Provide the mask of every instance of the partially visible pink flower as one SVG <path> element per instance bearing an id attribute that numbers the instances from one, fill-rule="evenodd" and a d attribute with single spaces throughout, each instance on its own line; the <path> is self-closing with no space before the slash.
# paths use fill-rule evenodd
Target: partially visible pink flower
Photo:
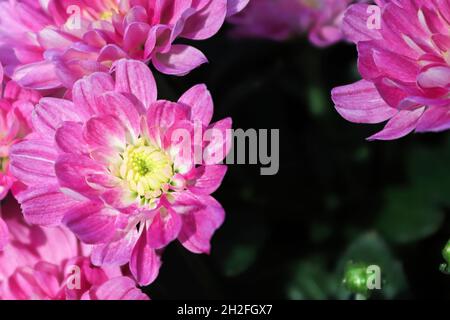
<path id="1" fill-rule="evenodd" d="M 131 278 L 123 276 L 120 268 L 98 268 L 91 265 L 89 259 L 85 256 L 87 248 L 83 248 L 72 233 L 62 228 L 43 228 L 36 226 L 29 226 L 24 222 L 17 202 L 10 196 L 2 206 L 2 214 L 10 229 L 11 241 L 0 254 L 0 300 L 74 300 L 81 299 L 104 300 L 123 300 L 149 299 L 136 286 L 135 282 Z"/>
<path id="2" fill-rule="evenodd" d="M 3 200 L 15 182 L 15 180 L 9 172 L 9 152 L 12 145 L 26 135 L 29 131 L 30 115 L 33 108 L 33 104 L 39 100 L 40 96 L 37 92 L 20 88 L 15 82 L 4 79 L 3 67 L 0 62 L 0 200 Z M 0 252 L 7 243 L 9 238 L 7 226 L 0 216 Z"/>
<path id="3" fill-rule="evenodd" d="M 370 20 L 367 5 L 358 4 L 350 7 L 345 15 L 344 30 L 357 45 L 359 54 L 358 65 L 363 80 L 348 86 L 335 88 L 332 93 L 337 111 L 347 120 L 358 123 L 378 123 L 389 120 L 383 130 L 368 139 L 373 140 L 390 140 L 400 138 L 412 132 L 436 132 L 450 129 L 450 0 L 402 0 L 400 1 L 377 1 L 379 8 L 379 28 L 376 27 L 372 16 Z M 371 15 L 376 14 L 376 10 L 372 10 Z"/>
<path id="4" fill-rule="evenodd" d="M 4 198 L 10 189 L 14 182 L 14 178 L 9 174 L 9 151 L 11 146 L 25 136 L 30 131 L 29 127 L 30 117 L 34 104 L 38 102 L 41 96 L 37 92 L 19 87 L 14 81 L 4 80 L 3 68 L 0 63 L 0 200 Z"/>
<path id="5" fill-rule="evenodd" d="M 108 71 L 114 61 L 124 58 L 138 59 L 145 62 L 151 61 L 160 72 L 173 75 L 184 75 L 207 61 L 202 52 L 189 45 L 177 43 L 177 39 L 203 40 L 211 37 L 219 31 L 227 15 L 234 14 L 243 8 L 249 0 L 101 0 L 97 1 L 77 0 L 50 0 L 44 1 L 22 0 L 0 1 L 0 61 L 4 64 L 7 74 L 24 87 L 42 90 L 62 87 L 71 88 L 75 81 L 93 72 Z"/>
<path id="6" fill-rule="evenodd" d="M 334 43 L 342 39 L 341 24 L 344 11 L 353 0 L 254 0 L 240 13 L 230 18 L 229 21 L 234 24 L 233 34 L 239 37 L 256 37 L 282 41 L 301 34 L 308 33 L 311 42 L 318 46 L 326 46 Z"/>
<path id="7" fill-rule="evenodd" d="M 133 60 L 121 60 L 114 65 L 115 79 L 106 73 L 95 73 L 77 82 L 72 91 L 73 101 L 43 97 L 33 114 L 34 133 L 27 140 L 13 146 L 11 158 L 11 172 L 29 188 L 18 195 L 26 220 L 39 225 L 65 225 L 85 243 L 93 245 L 92 260 L 96 266 L 129 264 L 131 271 L 140 284 L 147 285 L 156 278 L 161 262 L 159 252 L 176 238 L 189 250 L 195 253 L 209 253 L 211 236 L 224 222 L 224 209 L 210 194 L 219 187 L 228 167 L 220 164 L 230 147 L 231 118 L 210 124 L 213 114 L 212 98 L 204 85 L 194 86 L 176 102 L 158 100 L 154 78 L 145 63 Z"/>

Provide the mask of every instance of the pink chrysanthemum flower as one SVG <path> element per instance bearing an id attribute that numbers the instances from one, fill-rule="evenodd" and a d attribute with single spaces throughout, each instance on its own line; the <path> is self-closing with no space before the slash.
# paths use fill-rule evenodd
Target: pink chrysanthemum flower
<path id="1" fill-rule="evenodd" d="M 342 39 L 343 35 L 341 31 L 341 23 L 344 11 L 353 0 L 260 0 L 253 1 L 240 13 L 230 18 L 229 21 L 234 24 L 233 34 L 239 37 L 252 37 L 265 38 L 275 40 L 285 40 L 304 33 L 309 33 L 310 42 L 318 46 L 326 46 L 334 43 Z"/>
<path id="2" fill-rule="evenodd" d="M 9 159 L 9 150 L 12 145 L 26 135 L 29 131 L 29 118 L 34 104 L 38 102 L 41 96 L 36 91 L 22 89 L 13 81 L 3 81 L 3 69 L 0 63 L 0 200 L 4 198 L 13 184 L 14 178 L 10 175 L 8 167 Z"/>
<path id="3" fill-rule="evenodd" d="M 33 108 L 33 103 L 37 103 L 40 97 L 39 93 L 29 90 L 24 90 L 12 81 L 4 81 L 3 68 L 0 63 L 0 200 L 4 199 L 13 185 L 15 181 L 14 177 L 9 173 L 9 153 L 12 145 L 26 135 L 29 131 L 29 116 Z M 0 249 L 1 251 L 8 241 L 8 228 L 0 216 Z"/>
<path id="4" fill-rule="evenodd" d="M 73 234 L 64 228 L 43 228 L 36 226 L 29 226 L 24 222 L 17 202 L 10 196 L 2 206 L 2 212 L 10 230 L 11 236 L 11 241 L 0 254 L 0 300 L 126 300 L 149 299 L 136 286 L 135 281 L 128 277 L 122 275 L 120 268 L 100 268 L 92 266 L 85 254 L 87 249 L 82 247 Z"/>
<path id="5" fill-rule="evenodd" d="M 18 195 L 26 220 L 31 223 L 43 225 L 58 225 L 63 223 L 85 243 L 94 245 L 91 259 L 95 265 L 123 265 L 129 262 L 131 271 L 140 284 L 147 285 L 156 278 L 160 264 L 159 251 L 176 238 L 189 250 L 196 253 L 209 253 L 211 236 L 224 220 L 224 211 L 219 203 L 209 195 L 220 186 L 227 167 L 219 164 L 229 151 L 231 119 L 226 119 L 210 125 L 214 109 L 211 97 L 204 85 L 195 86 L 183 95 L 178 102 L 158 101 L 154 78 L 146 65 L 136 60 L 120 60 L 115 66 L 115 81 L 108 73 L 95 73 L 77 82 L 72 91 L 73 101 L 50 98 L 41 99 L 34 112 L 33 119 L 34 132 L 27 140 L 13 146 L 11 157 L 11 172 L 29 188 Z M 202 150 L 198 161 L 198 149 Z"/>
<path id="6" fill-rule="evenodd" d="M 11 0 L 0 2 L 0 61 L 4 64 L 7 74 L 24 87 L 43 90 L 61 87 L 71 88 L 75 81 L 94 72 L 108 71 L 114 61 L 124 58 L 138 59 L 145 62 L 152 61 L 153 65 L 162 73 L 176 75 L 184 75 L 208 60 L 199 50 L 189 45 L 176 43 L 176 39 L 203 40 L 216 34 L 224 22 L 226 15 L 235 13 L 243 8 L 249 0 L 102 0 L 96 1 L 74 0 L 49 0 L 45 1 L 25 0 Z"/>
<path id="7" fill-rule="evenodd" d="M 358 66 L 363 79 L 354 84 L 334 89 L 332 95 L 338 112 L 347 120 L 358 123 L 378 123 L 389 120 L 383 130 L 368 139 L 388 140 L 400 138 L 412 132 L 435 132 L 450 129 L 450 0 L 398 0 L 396 1 L 377 1 L 380 10 L 368 10 L 367 5 L 356 5 L 351 7 L 346 14 L 344 30 L 357 45 L 359 55 Z"/>

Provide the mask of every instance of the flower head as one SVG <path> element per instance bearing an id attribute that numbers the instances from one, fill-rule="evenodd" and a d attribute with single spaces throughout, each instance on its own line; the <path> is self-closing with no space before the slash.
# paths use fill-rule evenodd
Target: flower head
<path id="1" fill-rule="evenodd" d="M 294 36 L 309 32 L 309 37 L 311 42 L 318 46 L 326 46 L 335 43 L 343 38 L 341 30 L 341 22 L 344 11 L 353 0 L 259 0 L 250 2 L 250 5 L 239 14 L 228 19 L 235 25 L 233 34 L 240 37 L 255 37 L 266 38 L 274 40 L 285 40 Z"/>
<path id="2" fill-rule="evenodd" d="M 136 286 L 135 281 L 123 275 L 120 269 L 109 267 L 99 268 L 92 266 L 86 255 L 89 249 L 80 244 L 72 233 L 63 228 L 43 228 L 36 226 L 29 226 L 24 222 L 17 203 L 11 196 L 2 206 L 2 212 L 11 232 L 11 241 L 0 254 L 0 300 L 75 300 L 79 299 L 98 300 L 124 300 L 149 299 Z"/>
<path id="3" fill-rule="evenodd" d="M 138 59 L 145 62 L 152 61 L 154 67 L 165 74 L 184 75 L 208 60 L 199 50 L 189 45 L 175 43 L 177 39 L 202 40 L 209 38 L 216 34 L 224 22 L 226 16 L 242 9 L 249 0 L 104 0 L 94 1 L 76 0 L 64 1 L 60 0 L 38 1 L 16 0 L 18 1 L 1 1 L 0 6 L 0 61 L 5 65 L 7 73 L 22 86 L 41 90 L 62 87 L 71 88 L 75 81 L 93 72 L 108 71 L 114 61 L 124 58 Z"/>
<path id="4" fill-rule="evenodd" d="M 358 67 L 363 79 L 354 84 L 334 89 L 332 95 L 338 112 L 349 121 L 360 123 L 378 123 L 389 120 L 384 129 L 369 139 L 390 140 L 400 138 L 412 132 L 434 132 L 450 129 L 450 5 L 449 1 L 404 0 L 402 1 L 378 1 L 379 10 L 368 10 L 367 5 L 355 5 L 349 8 L 345 18 L 344 31 L 357 44 L 359 56 Z M 372 23 L 378 19 L 380 23 Z"/>
<path id="5" fill-rule="evenodd" d="M 10 147 L 26 135 L 29 131 L 30 114 L 33 108 L 33 104 L 39 100 L 40 96 L 37 92 L 20 88 L 14 81 L 4 80 L 3 68 L 0 63 L 0 200 L 4 198 L 12 186 L 15 180 L 11 175 L 9 171 L 9 155 Z"/>
<path id="6" fill-rule="evenodd" d="M 92 260 L 95 265 L 123 265 L 130 262 L 130 269 L 140 284 L 148 284 L 156 278 L 160 264 L 159 251 L 176 238 L 189 250 L 196 253 L 210 252 L 210 238 L 224 220 L 224 211 L 218 202 L 210 196 L 220 185 L 227 168 L 220 164 L 229 149 L 231 120 L 227 119 L 211 124 L 213 109 L 211 96 L 203 85 L 195 86 L 183 95 L 177 103 L 157 99 L 156 86 L 152 75 L 146 64 L 133 60 L 120 60 L 114 66 L 115 80 L 108 73 L 95 73 L 77 82 L 72 91 L 72 101 L 52 98 L 42 98 L 33 115 L 33 133 L 27 140 L 13 146 L 11 158 L 11 169 L 14 175 L 29 188 L 18 195 L 27 222 L 44 225 L 58 225 L 62 223 L 75 233 L 82 242 L 93 245 Z"/>

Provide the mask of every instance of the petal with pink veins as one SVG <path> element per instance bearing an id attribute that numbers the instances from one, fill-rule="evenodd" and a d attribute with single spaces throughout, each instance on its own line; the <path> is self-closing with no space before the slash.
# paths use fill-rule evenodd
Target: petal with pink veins
<path id="1" fill-rule="evenodd" d="M 210 242 L 212 237 L 215 232 L 223 223 L 225 216 L 224 208 L 213 198 L 207 195 L 195 195 L 189 192 L 185 192 L 176 195 L 176 201 L 173 205 L 173 209 L 180 214 L 183 220 L 183 226 L 178 238 L 182 245 L 192 252 L 195 253 L 209 253 L 211 245 Z"/>
<path id="2" fill-rule="evenodd" d="M 182 95 L 178 102 L 185 104 L 191 107 L 191 121 L 200 121 L 204 125 L 209 125 L 212 119 L 213 115 L 213 101 L 210 93 L 204 84 L 200 84 L 193 87 L 186 92 Z"/>
<path id="3" fill-rule="evenodd" d="M 227 15 L 228 7 L 228 0 L 216 0 L 211 2 L 206 7 L 199 11 L 195 14 L 188 18 L 184 26 L 183 31 L 180 36 L 184 38 L 198 40 L 202 40 L 207 39 L 211 37 L 217 33 L 222 26 Z"/>
<path id="4" fill-rule="evenodd" d="M 179 76 L 183 76 L 187 74 L 196 68 L 203 64 L 208 62 L 207 58 L 206 58 L 202 52 L 195 48 L 191 46 L 185 45 L 172 45 L 170 51 L 166 53 L 158 53 L 154 55 L 153 63 L 156 69 L 161 72 L 166 74 Z"/>
<path id="5" fill-rule="evenodd" d="M 83 117 L 72 102 L 68 100 L 53 98 L 42 98 L 32 114 L 32 122 L 34 130 L 44 137 L 48 137 L 54 135 L 56 129 L 60 127 L 64 121 L 72 121 L 76 122 L 81 121 Z"/>
<path id="6" fill-rule="evenodd" d="M 116 150 L 124 150 L 126 146 L 126 132 L 124 127 L 122 123 L 115 117 L 111 115 L 104 115 L 106 116 L 95 117 L 91 118 L 86 124 L 84 130 L 84 137 L 86 141 L 89 145 L 91 149 L 97 148 L 101 147 L 112 148 Z"/>
<path id="7" fill-rule="evenodd" d="M 9 233 L 8 228 L 4 220 L 0 217 L 0 251 L 2 251 L 4 247 L 5 247 L 9 240 Z"/>
<path id="8" fill-rule="evenodd" d="M 114 82 L 112 78 L 109 74 L 105 73 L 95 73 L 76 82 L 72 90 L 73 101 L 76 107 L 88 118 L 94 115 L 100 114 L 98 110 L 97 100 L 99 96 L 105 92 L 114 90 Z"/>
<path id="9" fill-rule="evenodd" d="M 188 188 L 192 193 L 209 195 L 216 191 L 220 186 L 227 171 L 227 166 L 223 165 L 211 165 L 209 166 L 201 166 L 194 169 L 189 173 L 188 180 Z"/>
<path id="10" fill-rule="evenodd" d="M 110 242 L 114 238 L 116 227 L 116 221 L 119 213 L 114 209 L 105 207 L 104 204 L 100 203 L 88 202 L 77 206 L 68 211 L 65 215 L 62 222 L 83 242 L 87 244 L 102 244 Z"/>
<path id="11" fill-rule="evenodd" d="M 21 205 L 22 210 L 26 221 L 31 224 L 37 224 L 43 226 L 57 226 L 61 224 L 62 219 L 68 210 L 80 203 L 79 201 L 75 200 L 61 192 L 59 185 L 44 185 L 46 184 L 29 187 L 16 196 Z"/>
<path id="12" fill-rule="evenodd" d="M 416 127 L 419 121 L 425 110 L 425 106 L 412 111 L 406 110 L 399 111 L 395 116 L 391 118 L 383 130 L 376 134 L 368 138 L 368 140 L 392 140 L 397 139 L 403 137 L 413 131 Z"/>
<path id="13" fill-rule="evenodd" d="M 149 247 L 147 243 L 147 238 L 145 233 L 143 233 L 140 238 L 137 242 L 133 250 L 130 261 L 130 269 L 133 275 L 137 281 L 140 285 L 148 285 L 154 281 L 157 278 L 161 264 L 160 256 L 156 253 L 155 249 Z"/>
<path id="14" fill-rule="evenodd" d="M 121 121 L 120 122 L 124 125 L 134 138 L 136 140 L 140 133 L 140 112 L 143 112 L 143 110 L 139 110 L 140 105 L 136 106 L 133 102 L 122 94 L 115 92 L 107 92 L 100 97 L 98 101 L 101 112 L 106 115 L 112 115 Z"/>
<path id="15" fill-rule="evenodd" d="M 107 281 L 95 288 L 92 288 L 85 296 L 85 300 L 149 300 L 149 298 L 140 290 L 136 287 L 136 283 L 131 279 L 127 277 L 117 277 Z"/>
<path id="16" fill-rule="evenodd" d="M 10 152 L 10 169 L 12 174 L 19 180 L 27 185 L 44 184 L 55 182 L 55 171 L 54 166 L 57 154 L 52 141 L 40 140 L 25 140 L 12 146 Z"/>
<path id="17" fill-rule="evenodd" d="M 160 249 L 166 246 L 171 242 L 177 238 L 181 229 L 182 222 L 180 216 L 175 212 L 169 209 L 163 207 L 156 210 L 156 213 L 147 231 L 147 246 L 154 249 Z"/>
<path id="18" fill-rule="evenodd" d="M 106 244 L 95 245 L 92 251 L 91 258 L 92 263 L 96 266 L 121 266 L 127 264 L 130 260 L 131 255 L 139 236 L 138 230 L 133 229 L 119 239 Z"/>
<path id="19" fill-rule="evenodd" d="M 25 88 L 29 88 L 39 90 L 52 89 L 63 86 L 56 73 L 55 65 L 52 62 L 42 61 L 22 66 L 16 69 L 12 77 L 14 81 L 15 81 Z"/>
<path id="20" fill-rule="evenodd" d="M 87 147 L 86 142 L 83 136 L 83 125 L 78 122 L 68 122 L 70 121 L 64 123 L 61 127 L 56 130 L 55 139 L 56 144 L 60 151 L 65 153 L 78 154 L 87 154 L 89 151 Z"/>
<path id="21" fill-rule="evenodd" d="M 353 84 L 335 88 L 332 92 L 332 98 L 335 104 L 336 109 L 342 117 L 349 121 L 357 123 L 377 123 L 385 121 L 397 114 L 398 110 L 389 106 L 381 97 L 372 82 L 362 80 Z"/>
<path id="22" fill-rule="evenodd" d="M 126 60 L 124 59 L 117 62 L 114 66 L 116 80 L 115 91 L 122 93 L 128 93 L 135 96 L 144 106 L 145 108 L 149 107 L 151 103 L 155 102 L 157 98 L 157 92 L 156 83 L 150 69 L 142 62 L 131 60 Z"/>
<path id="23" fill-rule="evenodd" d="M 87 156 L 81 155 L 75 157 L 71 154 L 61 154 L 58 158 L 55 164 L 55 171 L 59 184 L 62 188 L 66 188 L 87 197 L 98 196 L 99 191 L 91 187 L 87 182 L 85 177 L 92 174 L 107 174 L 106 170 L 103 165 L 98 163 Z"/>

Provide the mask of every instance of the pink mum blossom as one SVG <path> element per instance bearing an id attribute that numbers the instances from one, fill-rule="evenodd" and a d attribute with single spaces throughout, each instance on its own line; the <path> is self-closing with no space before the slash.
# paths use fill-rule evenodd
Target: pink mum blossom
<path id="1" fill-rule="evenodd" d="M 73 101 L 51 98 L 42 98 L 33 115 L 33 133 L 27 140 L 13 146 L 11 158 L 11 172 L 29 188 L 18 195 L 27 222 L 48 226 L 64 224 L 77 235 L 82 242 L 93 245 L 92 262 L 96 265 L 123 265 L 129 262 L 131 271 L 140 284 L 147 285 L 156 278 L 161 263 L 159 252 L 176 238 L 189 250 L 195 253 L 209 253 L 210 239 L 224 221 L 224 211 L 219 203 L 209 195 L 220 186 L 227 168 L 219 164 L 229 149 L 231 120 L 227 119 L 211 124 L 213 109 L 212 99 L 204 85 L 194 86 L 176 102 L 158 100 L 154 78 L 145 64 L 134 60 L 121 60 L 114 66 L 115 80 L 107 73 L 95 73 L 77 82 L 72 91 Z M 200 164 L 191 151 L 200 147 L 207 156 Z M 179 132 L 188 134 L 187 138 L 177 139 Z M 208 136 L 214 131 L 215 137 Z"/>
<path id="2" fill-rule="evenodd" d="M 34 91 L 21 88 L 13 81 L 7 81 L 3 82 L 3 68 L 0 63 L 0 200 L 4 198 L 14 182 L 14 178 L 10 175 L 8 167 L 9 159 L 9 150 L 12 145 L 26 135 L 29 131 L 29 118 L 34 104 L 40 100 L 40 95 Z"/>
<path id="3" fill-rule="evenodd" d="M 207 61 L 202 52 L 189 45 L 175 43 L 177 39 L 202 40 L 212 37 L 223 25 L 226 15 L 236 13 L 244 7 L 248 0 L 104 0 L 95 1 L 75 0 L 49 0 L 45 1 L 25 0 L 11 0 L 0 2 L 0 61 L 4 64 L 7 74 L 24 87 L 42 90 L 62 87 L 71 88 L 75 81 L 94 72 L 108 72 L 113 62 L 123 58 L 138 59 L 145 62 L 151 61 L 160 72 L 173 75 L 184 75 Z"/>
<path id="4" fill-rule="evenodd" d="M 36 103 L 41 96 L 34 91 L 21 89 L 17 84 L 12 81 L 4 81 L 3 67 L 0 63 L 0 200 L 4 199 L 15 182 L 14 178 L 9 171 L 9 153 L 12 145 L 26 135 L 29 131 L 29 116 L 33 107 L 33 103 Z M 0 216 L 0 249 L 1 251 L 8 241 L 8 228 Z"/>
<path id="5" fill-rule="evenodd" d="M 359 54 L 358 65 L 363 80 L 348 86 L 335 88 L 332 93 L 337 111 L 347 120 L 358 123 L 378 123 L 389 120 L 383 130 L 368 139 L 389 140 L 400 138 L 412 132 L 435 132 L 450 129 L 450 0 L 398 0 L 396 1 L 377 1 L 381 14 L 379 28 L 369 28 L 371 22 L 366 5 L 353 5 L 346 14 L 344 30 L 357 45 Z"/>
<path id="6" fill-rule="evenodd" d="M 235 25 L 233 34 L 240 37 L 252 37 L 265 38 L 275 40 L 285 40 L 294 36 L 309 32 L 309 37 L 311 42 L 318 46 L 326 46 L 334 43 L 342 39 L 343 35 L 341 31 L 341 23 L 344 11 L 353 0 L 258 0 L 256 1 L 251 1 L 247 8 L 237 15 L 230 18 L 229 21 Z"/>
<path id="7" fill-rule="evenodd" d="M 36 226 L 29 226 L 24 221 L 17 203 L 11 196 L 2 206 L 2 212 L 10 230 L 11 236 L 11 241 L 0 254 L 0 300 L 76 300 L 80 299 L 91 300 L 124 300 L 149 299 L 136 286 L 135 282 L 131 278 L 123 276 L 120 268 L 98 268 L 91 265 L 89 259 L 85 256 L 87 249 L 83 248 L 72 233 L 62 228 L 43 228 Z"/>

